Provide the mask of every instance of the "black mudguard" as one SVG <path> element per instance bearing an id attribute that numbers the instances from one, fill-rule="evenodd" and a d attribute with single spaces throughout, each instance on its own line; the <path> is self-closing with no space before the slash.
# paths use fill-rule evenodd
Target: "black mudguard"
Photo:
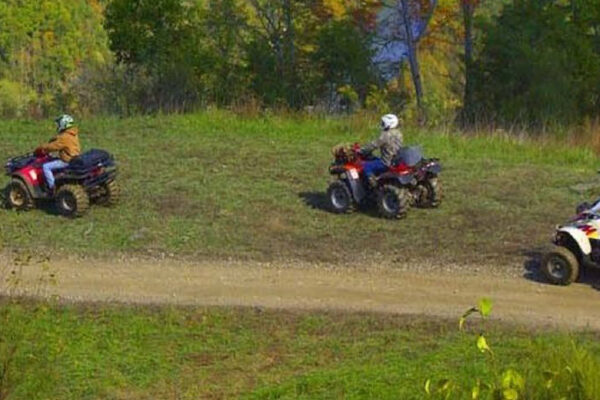
<path id="1" fill-rule="evenodd" d="M 410 185 L 414 183 L 415 179 L 415 175 L 411 173 L 411 174 L 398 175 L 398 174 L 387 172 L 382 174 L 378 177 L 378 181 L 387 182 L 396 182 L 403 186 Z"/>
<path id="2" fill-rule="evenodd" d="M 345 180 L 349 187 L 356 203 L 360 203 L 367 196 L 367 192 L 360 178 L 356 179 L 350 178 L 352 177 L 347 177 Z"/>

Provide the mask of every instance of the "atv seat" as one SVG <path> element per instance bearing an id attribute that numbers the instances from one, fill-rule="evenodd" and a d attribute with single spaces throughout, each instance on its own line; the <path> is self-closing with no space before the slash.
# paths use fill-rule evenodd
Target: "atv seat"
<path id="1" fill-rule="evenodd" d="M 69 164 L 68 169 L 78 171 L 86 170 L 94 167 L 101 163 L 105 163 L 111 159 L 111 157 L 109 153 L 103 150 L 92 149 L 72 159 Z"/>
<path id="2" fill-rule="evenodd" d="M 396 154 L 392 160 L 392 165 L 406 164 L 408 167 L 412 167 L 416 165 L 424 158 L 422 148 L 419 146 L 413 146 L 409 147 L 402 147 Z"/>

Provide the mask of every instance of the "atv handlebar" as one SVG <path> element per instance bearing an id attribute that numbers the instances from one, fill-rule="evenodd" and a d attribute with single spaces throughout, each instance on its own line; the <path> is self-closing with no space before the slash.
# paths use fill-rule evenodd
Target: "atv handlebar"
<path id="1" fill-rule="evenodd" d="M 39 147 L 34 150 L 32 155 L 33 155 L 37 157 L 43 157 L 47 155 L 48 155 L 48 153 L 47 151 Z"/>

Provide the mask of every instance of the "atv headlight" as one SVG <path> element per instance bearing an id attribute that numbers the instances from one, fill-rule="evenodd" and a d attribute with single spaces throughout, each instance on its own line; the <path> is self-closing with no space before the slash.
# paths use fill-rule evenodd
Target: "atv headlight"
<path id="1" fill-rule="evenodd" d="M 359 174 L 357 170 L 355 169 L 349 169 L 348 172 L 351 178 L 353 179 L 357 179 L 359 178 Z"/>

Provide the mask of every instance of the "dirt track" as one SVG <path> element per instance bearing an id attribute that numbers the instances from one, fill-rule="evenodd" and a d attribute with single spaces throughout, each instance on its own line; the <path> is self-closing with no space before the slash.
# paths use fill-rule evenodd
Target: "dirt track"
<path id="1" fill-rule="evenodd" d="M 148 304 L 217 305 L 256 306 L 271 308 L 354 310 L 406 314 L 420 314 L 456 318 L 483 296 L 492 298 L 494 302 L 493 316 L 504 321 L 537 326 L 556 326 L 566 328 L 585 328 L 600 330 L 600 292 L 587 284 L 577 284 L 567 287 L 557 287 L 517 277 L 478 274 L 421 273 L 374 267 L 350 268 L 303 265 L 299 264 L 278 266 L 248 263 L 189 263 L 170 261 L 65 261 L 56 261 L 43 268 L 39 265 L 22 266 L 17 273 L 22 279 L 12 294 L 53 295 L 68 301 L 111 301 Z M 55 282 L 40 284 L 40 278 L 53 274 Z"/>

